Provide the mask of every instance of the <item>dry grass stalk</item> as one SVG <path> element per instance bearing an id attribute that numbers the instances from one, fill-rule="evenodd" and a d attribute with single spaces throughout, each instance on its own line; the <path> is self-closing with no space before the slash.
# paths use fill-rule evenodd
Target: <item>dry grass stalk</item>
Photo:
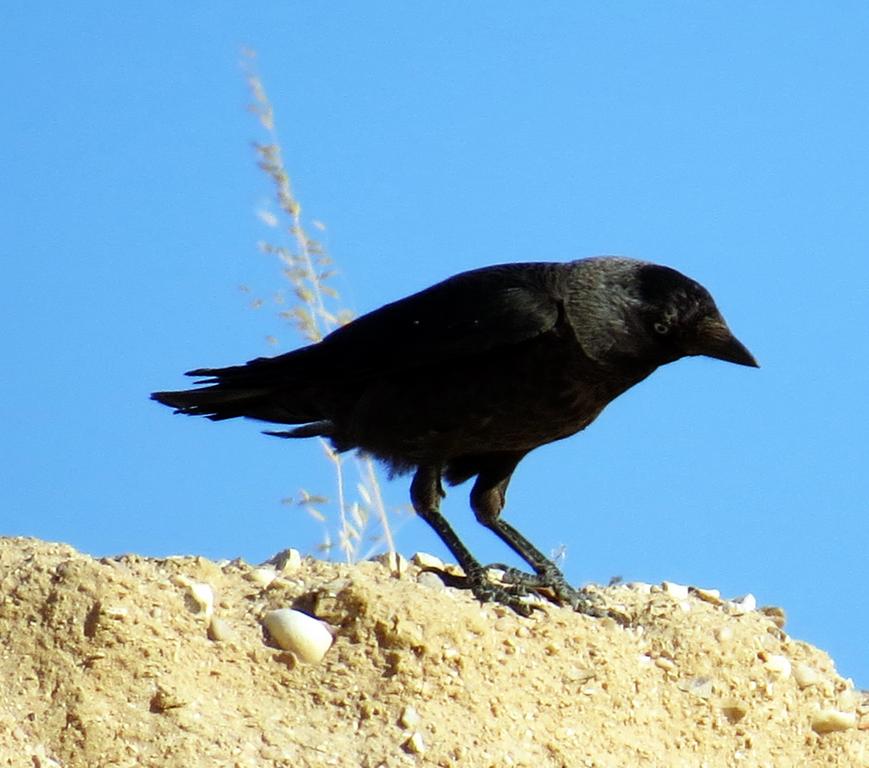
<path id="1" fill-rule="evenodd" d="M 243 67 L 253 101 L 249 108 L 257 117 L 268 138 L 265 143 L 254 142 L 258 166 L 273 182 L 277 211 L 259 211 L 259 219 L 274 231 L 281 242 L 262 241 L 257 245 L 262 252 L 276 256 L 282 264 L 282 273 L 292 286 L 293 303 L 278 314 L 293 324 L 306 341 L 314 343 L 353 317 L 350 311 L 337 305 L 339 294 L 328 282 L 335 274 L 333 263 L 320 242 L 308 235 L 301 217 L 301 206 L 295 195 L 283 161 L 281 146 L 277 136 L 273 107 L 254 65 L 255 53 L 245 50 Z M 345 458 L 321 440 L 325 454 L 334 467 L 336 479 L 336 503 L 338 513 L 337 544 L 347 560 L 352 561 L 370 555 L 372 550 L 382 547 L 394 552 L 392 525 L 383 500 L 376 466 L 369 456 L 356 456 L 354 462 L 359 478 L 356 488 L 360 501 L 347 502 L 345 477 Z M 329 553 L 335 546 L 329 524 L 329 516 L 322 510 L 330 504 L 329 498 L 302 490 L 294 502 L 323 524 L 325 537 L 321 549 Z M 373 538 L 374 546 L 365 547 L 367 529 L 373 518 L 379 526 L 379 533 Z M 314 222 L 315 227 L 323 229 L 322 223 Z"/>

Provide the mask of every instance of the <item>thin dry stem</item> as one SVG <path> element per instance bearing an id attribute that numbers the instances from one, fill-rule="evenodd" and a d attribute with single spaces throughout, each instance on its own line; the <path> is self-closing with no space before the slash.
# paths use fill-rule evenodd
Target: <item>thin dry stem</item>
<path id="1" fill-rule="evenodd" d="M 290 321 L 308 342 L 318 342 L 327 334 L 353 317 L 348 309 L 329 306 L 340 297 L 333 287 L 327 283 L 336 273 L 324 246 L 306 233 L 301 216 L 302 207 L 294 193 L 289 175 L 285 168 L 277 132 L 274 111 L 262 81 L 254 66 L 254 52 L 245 51 L 244 71 L 253 100 L 250 109 L 258 118 L 268 137 L 267 143 L 254 143 L 259 166 L 273 182 L 278 212 L 260 211 L 257 215 L 265 225 L 277 231 L 282 244 L 263 242 L 258 244 L 260 251 L 277 257 L 283 265 L 282 273 L 291 283 L 296 303 L 278 313 L 281 317 Z M 325 441 L 321 441 L 325 452 L 335 468 L 340 547 L 349 562 L 359 557 L 363 541 L 363 531 L 374 514 L 381 531 L 379 539 L 391 553 L 395 551 L 391 520 L 383 501 L 377 471 L 372 458 L 365 456 L 358 457 L 355 464 L 360 480 L 358 488 L 363 503 L 353 502 L 349 507 L 345 492 L 344 461 Z M 303 491 L 298 504 L 316 519 L 323 521 L 327 519 L 321 509 L 329 500 Z M 333 541 L 327 527 L 323 547 L 331 551 Z M 326 227 L 316 219 L 311 225 L 322 232 Z"/>

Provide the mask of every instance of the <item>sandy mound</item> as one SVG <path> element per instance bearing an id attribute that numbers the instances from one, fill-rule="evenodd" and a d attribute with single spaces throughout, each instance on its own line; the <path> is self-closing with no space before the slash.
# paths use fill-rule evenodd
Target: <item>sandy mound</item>
<path id="1" fill-rule="evenodd" d="M 854 766 L 869 765 L 869 707 L 822 651 L 787 637 L 776 625 L 778 617 L 700 596 L 622 586 L 603 589 L 607 601 L 629 617 L 629 627 L 551 607 L 524 619 L 496 606 L 483 607 L 465 593 L 443 587 L 429 574 L 418 583 L 419 569 L 405 563 L 398 574 L 376 561 L 349 566 L 292 558 L 275 574 L 238 561 L 218 563 L 195 557 L 153 559 L 131 556 L 94 560 L 68 547 L 29 539 L 0 539 L 0 764 L 14 766 L 407 766 Z M 296 606 L 329 623 L 335 642 L 319 664 L 302 664 L 272 643 L 259 620 L 266 609 Z M 208 619 L 208 588 L 215 594 L 213 618 Z"/>

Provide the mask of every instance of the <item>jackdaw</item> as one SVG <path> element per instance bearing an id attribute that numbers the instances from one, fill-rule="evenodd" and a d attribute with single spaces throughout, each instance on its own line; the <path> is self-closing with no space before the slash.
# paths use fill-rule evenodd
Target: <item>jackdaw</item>
<path id="1" fill-rule="evenodd" d="M 462 273 L 356 319 L 312 345 L 271 358 L 257 358 L 241 366 L 193 369 L 187 375 L 202 378 L 197 389 L 153 393 L 152 398 L 183 413 L 221 420 L 239 416 L 298 427 L 268 434 L 289 438 L 324 437 L 338 452 L 356 449 L 380 459 L 393 474 L 413 473 L 409 492 L 415 511 L 434 529 L 465 572 L 463 583 L 481 601 L 496 600 L 526 614 L 529 606 L 521 597 L 532 588 L 555 602 L 598 615 L 597 603 L 587 592 L 571 588 L 556 565 L 501 517 L 508 482 L 521 459 L 533 449 L 585 429 L 609 402 L 662 366 L 686 356 L 702 355 L 756 368 L 755 358 L 732 334 L 706 288 L 669 267 L 621 257 L 595 257 L 564 263 L 517 263 L 492 266 Z M 454 486 L 476 477 L 469 498 L 478 522 L 492 531 L 533 569 L 533 574 L 509 568 L 498 582 L 469 551 L 439 510 L 444 480 Z"/>

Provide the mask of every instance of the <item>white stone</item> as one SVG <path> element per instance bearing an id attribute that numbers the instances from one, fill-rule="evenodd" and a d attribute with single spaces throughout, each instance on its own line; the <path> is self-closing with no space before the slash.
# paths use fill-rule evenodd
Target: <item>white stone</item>
<path id="1" fill-rule="evenodd" d="M 813 716 L 811 728 L 817 733 L 823 734 L 847 730 L 856 727 L 857 723 L 857 715 L 853 712 L 846 712 L 834 709 L 822 709 Z"/>
<path id="2" fill-rule="evenodd" d="M 302 563 L 302 558 L 298 549 L 290 548 L 277 553 L 265 563 L 262 565 L 270 564 L 283 573 L 289 573 L 299 569 Z"/>
<path id="3" fill-rule="evenodd" d="M 247 578 L 254 583 L 263 588 L 267 587 L 274 581 L 277 576 L 277 572 L 274 568 L 267 566 L 262 566 L 253 569 L 247 574 Z"/>
<path id="4" fill-rule="evenodd" d="M 102 613 L 107 617 L 113 619 L 125 619 L 129 614 L 129 607 L 122 605 L 113 605 L 115 604 L 106 606 L 102 609 Z"/>
<path id="5" fill-rule="evenodd" d="M 402 728 L 409 729 L 415 728 L 420 723 L 420 716 L 417 710 L 411 705 L 406 705 L 403 710 L 399 718 L 399 723 Z"/>
<path id="6" fill-rule="evenodd" d="M 187 589 L 188 606 L 192 611 L 202 613 L 207 620 L 212 617 L 214 606 L 214 592 L 212 587 L 208 583 L 202 582 L 198 582 L 182 574 L 177 576 L 173 577 L 173 582 Z"/>
<path id="7" fill-rule="evenodd" d="M 756 610 L 757 605 L 755 596 L 751 592 L 729 601 L 734 613 L 739 614 L 751 612 Z"/>
<path id="8" fill-rule="evenodd" d="M 439 558 L 428 553 L 422 552 L 417 552 L 412 556 L 411 561 L 417 566 L 421 568 L 427 568 L 444 569 L 444 562 Z"/>
<path id="9" fill-rule="evenodd" d="M 715 605 L 719 605 L 723 602 L 721 599 L 719 590 L 715 589 L 693 588 L 693 594 L 701 600 Z"/>
<path id="10" fill-rule="evenodd" d="M 687 600 L 689 593 L 688 586 L 668 581 L 664 581 L 661 586 L 664 592 L 669 594 L 678 600 Z"/>
<path id="11" fill-rule="evenodd" d="M 221 642 L 225 642 L 235 638 L 235 634 L 229 624 L 224 620 L 217 617 L 212 617 L 207 630 L 207 635 L 212 641 Z"/>
<path id="12" fill-rule="evenodd" d="M 292 652 L 301 662 L 313 664 L 321 661 L 332 644 L 333 638 L 331 633 L 323 622 L 309 615 L 293 609 L 284 608 L 270 611 L 265 614 L 262 621 L 271 636 L 282 649 Z"/>
<path id="13" fill-rule="evenodd" d="M 391 551 L 378 556 L 374 559 L 379 562 L 387 568 L 393 576 L 400 577 L 406 573 L 408 565 L 407 560 L 401 554 Z"/>
<path id="14" fill-rule="evenodd" d="M 791 661 L 786 656 L 779 654 L 770 654 L 766 656 L 764 664 L 765 669 L 772 674 L 782 679 L 786 679 L 790 677 L 792 669 Z"/>
<path id="15" fill-rule="evenodd" d="M 792 669 L 793 677 L 800 689 L 803 689 L 815 685 L 820 681 L 821 677 L 817 670 L 810 666 L 801 662 L 797 662 Z"/>
<path id="16" fill-rule="evenodd" d="M 426 748 L 423 739 L 422 734 L 418 732 L 414 732 L 404 743 L 404 749 L 411 754 L 423 754 Z"/>

